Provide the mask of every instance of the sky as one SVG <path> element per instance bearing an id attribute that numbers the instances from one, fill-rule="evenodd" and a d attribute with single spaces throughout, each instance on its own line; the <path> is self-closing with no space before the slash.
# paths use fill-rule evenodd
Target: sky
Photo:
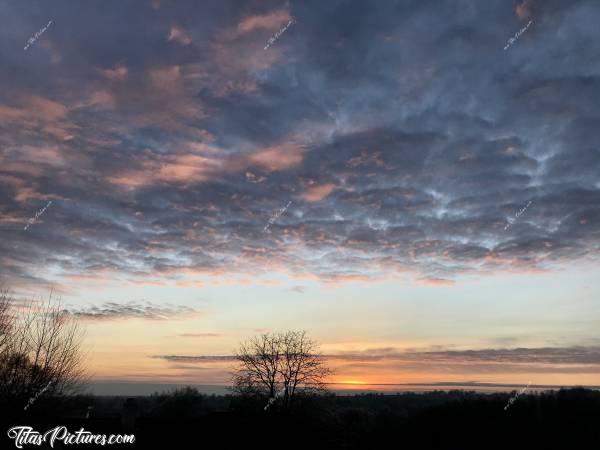
<path id="1" fill-rule="evenodd" d="M 329 381 L 346 385 L 432 383 L 509 383 L 541 385 L 600 385 L 600 284 L 598 280 L 600 237 L 600 3 L 594 0 L 467 0 L 193 1 L 79 2 L 0 1 L 0 60 L 0 283 L 18 299 L 60 297 L 65 309 L 84 326 L 88 370 L 94 380 L 104 382 L 228 384 L 235 350 L 242 340 L 264 332 L 307 330 L 335 372 Z"/>

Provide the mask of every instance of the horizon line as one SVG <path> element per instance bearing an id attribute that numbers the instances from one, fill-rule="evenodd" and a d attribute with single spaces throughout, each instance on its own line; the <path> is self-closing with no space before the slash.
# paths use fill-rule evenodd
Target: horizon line
<path id="1" fill-rule="evenodd" d="M 524 383 L 500 383 L 478 382 L 471 381 L 469 382 L 456 382 L 415 383 L 363 383 L 341 382 L 325 382 L 324 385 L 370 386 L 471 386 L 492 387 L 515 386 L 520 386 Z M 101 383 L 112 384 L 136 384 L 140 385 L 149 384 L 177 385 L 190 386 L 204 386 L 227 387 L 231 387 L 231 384 L 202 383 L 176 382 L 150 382 L 140 381 L 118 380 L 95 380 L 86 384 L 97 384 Z M 541 388 L 548 387 L 579 387 L 596 389 L 600 389 L 600 385 L 570 384 L 531 384 L 528 386 Z"/>

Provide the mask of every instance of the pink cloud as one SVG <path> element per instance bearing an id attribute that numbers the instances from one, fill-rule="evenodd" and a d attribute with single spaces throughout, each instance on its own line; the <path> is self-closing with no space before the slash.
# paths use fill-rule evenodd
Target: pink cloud
<path id="1" fill-rule="evenodd" d="M 52 136 L 63 141 L 67 141 L 72 140 L 75 136 L 70 132 L 70 127 L 59 125 L 48 125 L 43 128 L 43 131 Z"/>
<path id="2" fill-rule="evenodd" d="M 0 213 L 0 224 L 11 224 L 15 223 L 22 224 L 26 221 L 23 218 L 15 215 L 9 214 L 4 214 Z"/>
<path id="3" fill-rule="evenodd" d="M 90 99 L 90 105 L 97 106 L 103 109 L 114 109 L 115 105 L 115 98 L 113 94 L 106 90 L 101 90 L 93 93 Z"/>
<path id="4" fill-rule="evenodd" d="M 43 195 L 33 188 L 29 187 L 24 187 L 18 190 L 15 199 L 18 202 L 22 202 L 24 203 L 32 199 L 39 199 L 43 197 Z"/>
<path id="5" fill-rule="evenodd" d="M 252 75 L 258 71 L 267 70 L 282 58 L 281 52 L 277 50 L 273 51 L 264 51 L 264 46 L 269 36 L 265 36 L 258 33 L 249 36 L 245 33 L 256 28 L 266 28 L 272 30 L 279 29 L 282 23 L 290 16 L 286 13 L 275 13 L 267 16 L 253 16 L 244 20 L 236 29 L 226 29 L 218 33 L 212 45 L 214 65 L 217 69 L 216 73 L 209 73 L 207 79 L 215 91 L 225 91 L 229 89 L 241 88 L 246 92 L 253 92 L 259 88 L 257 84 L 255 88 L 256 78 Z M 274 17 L 280 19 L 273 20 Z"/>
<path id="6" fill-rule="evenodd" d="M 0 121 L 17 124 L 19 126 L 13 130 L 13 136 L 23 132 L 28 133 L 39 133 L 40 128 L 44 132 L 55 138 L 66 141 L 74 138 L 72 130 L 80 128 L 76 125 L 65 120 L 69 109 L 60 103 L 38 96 L 26 96 L 19 99 L 17 105 L 10 106 L 4 105 L 0 105 Z"/>
<path id="7" fill-rule="evenodd" d="M 229 80 L 222 83 L 220 85 L 214 92 L 216 97 L 224 97 L 230 95 L 231 93 L 252 94 L 259 92 L 259 86 L 257 82 L 253 80 L 246 79 L 244 80 L 234 80 L 236 81 Z"/>
<path id="8" fill-rule="evenodd" d="M 39 119 L 51 121 L 65 118 L 67 114 L 67 108 L 61 104 L 38 96 L 29 96 L 24 99 L 24 105 L 28 110 L 28 114 Z"/>
<path id="9" fill-rule="evenodd" d="M 43 147 L 23 146 L 22 148 L 21 159 L 26 161 L 28 160 L 35 163 L 44 164 L 55 166 L 64 166 L 66 163 L 66 159 L 64 155 L 57 146 L 47 147 Z"/>
<path id="10" fill-rule="evenodd" d="M 188 124 L 191 119 L 199 119 L 206 116 L 196 95 L 198 86 L 193 81 L 183 73 L 183 67 L 178 65 L 152 67 L 138 83 L 128 85 L 126 89 L 116 86 L 110 91 L 100 89 L 94 93 L 94 105 L 106 108 L 113 108 L 115 104 L 119 106 L 118 123 L 115 127 L 115 132 L 121 134 L 130 132 L 132 127 L 156 127 L 164 130 L 175 131 L 191 137 L 202 137 L 202 131 Z M 104 71 L 104 75 L 113 78 L 125 76 L 126 68 L 118 68 L 113 71 Z"/>
<path id="11" fill-rule="evenodd" d="M 128 171 L 114 176 L 108 177 L 107 179 L 110 183 L 126 187 L 131 189 L 141 187 L 152 184 L 152 177 L 148 175 L 143 172 L 132 171 Z"/>
<path id="12" fill-rule="evenodd" d="M 44 169 L 36 165 L 31 164 L 30 162 L 14 161 L 11 162 L 3 161 L 2 166 L 2 171 L 9 173 L 16 176 L 20 175 L 24 175 L 35 178 L 40 176 L 44 173 Z"/>
<path id="13" fill-rule="evenodd" d="M 108 178 L 110 182 L 130 188 L 134 188 L 141 187 L 158 183 L 190 183 L 206 181 L 221 171 L 221 161 L 215 158 L 207 157 L 196 154 L 189 154 L 173 155 L 161 157 L 148 152 L 139 169 L 128 170 L 112 176 Z"/>
<path id="14" fill-rule="evenodd" d="M 246 33 L 256 29 L 262 29 L 275 30 L 280 28 L 285 23 L 289 22 L 290 16 L 288 11 L 280 10 L 264 15 L 255 15 L 246 17 L 238 24 L 237 29 L 239 33 Z"/>
<path id="15" fill-rule="evenodd" d="M 423 278 L 417 281 L 417 283 L 421 285 L 438 286 L 443 286 L 454 285 L 456 281 L 452 280 L 436 278 Z"/>
<path id="16" fill-rule="evenodd" d="M 57 64 L 63 60 L 62 56 L 55 45 L 54 45 L 50 39 L 45 39 L 41 41 L 39 45 L 47 50 L 50 56 L 50 60 L 52 64 Z"/>
<path id="17" fill-rule="evenodd" d="M 125 66 L 117 65 L 114 69 L 110 69 L 102 70 L 103 75 L 110 80 L 115 81 L 122 81 L 126 79 L 128 75 L 128 70 Z"/>
<path id="18" fill-rule="evenodd" d="M 205 287 L 205 284 L 199 281 L 179 281 L 175 283 L 177 287 L 186 288 L 201 288 Z"/>
<path id="19" fill-rule="evenodd" d="M 195 89 L 183 75 L 181 65 L 159 67 L 149 71 L 150 82 L 134 100 L 137 104 L 141 100 L 141 106 L 146 117 L 155 116 L 154 123 L 158 122 L 162 125 L 167 121 L 172 129 L 181 128 L 176 119 L 184 119 L 189 120 L 191 116 L 200 117 L 204 116 L 198 101 L 191 92 Z M 148 113 L 149 108 L 154 110 Z"/>
<path id="20" fill-rule="evenodd" d="M 0 105 L 0 120 L 11 122 L 18 122 L 23 125 L 21 122 L 25 122 L 25 125 L 29 125 L 33 120 L 38 120 L 50 123 L 55 123 L 65 118 L 68 111 L 67 107 L 57 102 L 38 96 L 28 96 L 20 98 L 19 106 L 6 106 Z"/>
<path id="21" fill-rule="evenodd" d="M 185 46 L 191 44 L 192 40 L 187 31 L 181 27 L 173 26 L 170 30 L 167 40 L 170 41 L 174 41 L 180 44 Z"/>
<path id="22" fill-rule="evenodd" d="M 374 163 L 378 166 L 383 166 L 384 164 L 381 158 L 381 152 L 370 153 L 366 151 L 361 151 L 360 156 L 354 157 L 347 162 L 350 167 L 357 167 L 369 163 Z"/>
<path id="23" fill-rule="evenodd" d="M 0 105 L 0 120 L 5 121 L 13 122 L 21 119 L 26 117 L 26 112 L 21 109 L 12 107 Z"/>
<path id="24" fill-rule="evenodd" d="M 154 88 L 164 91 L 171 92 L 178 91 L 181 87 L 181 67 L 177 65 L 170 66 L 153 69 L 150 72 L 149 76 Z"/>

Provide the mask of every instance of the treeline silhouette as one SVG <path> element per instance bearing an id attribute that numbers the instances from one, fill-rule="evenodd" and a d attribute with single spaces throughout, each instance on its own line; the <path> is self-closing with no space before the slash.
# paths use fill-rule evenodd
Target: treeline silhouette
<path id="1" fill-rule="evenodd" d="M 575 449 L 600 448 L 600 392 L 582 388 L 522 394 L 506 411 L 505 406 L 515 392 L 490 394 L 462 391 L 341 396 L 332 394 L 299 396 L 292 408 L 281 409 L 276 402 L 265 411 L 265 398 L 235 395 L 203 395 L 191 388 L 144 397 L 110 397 L 78 396 L 57 398 L 41 396 L 29 410 L 18 412 L 16 416 L 4 418 L 4 431 L 10 426 L 27 424 L 42 432 L 58 425 L 66 425 L 72 432 L 82 427 L 95 433 L 135 433 L 137 443 L 121 446 L 128 448 L 208 448 L 365 449 L 394 448 L 421 449 L 506 448 Z M 6 431 L 0 448 L 13 448 L 14 443 L 6 437 Z"/>
<path id="2" fill-rule="evenodd" d="M 0 449 L 16 447 L 7 432 L 13 426 L 30 426 L 41 434 L 58 426 L 66 426 L 72 434 L 82 428 L 95 434 L 135 434 L 136 444 L 110 445 L 116 447 L 151 449 L 223 448 L 228 449 L 339 449 L 420 448 L 448 449 L 481 448 L 576 449 L 600 448 L 600 392 L 582 388 L 536 393 L 525 392 L 516 397 L 516 392 L 489 394 L 466 391 L 440 391 L 391 395 L 375 394 L 344 396 L 323 392 L 323 380 L 330 372 L 318 356 L 317 344 L 302 331 L 262 334 L 243 343 L 237 353 L 240 366 L 235 372 L 231 395 L 204 395 L 191 387 L 145 397 L 106 397 L 75 394 L 85 378 L 80 349 L 81 338 L 77 324 L 51 297 L 47 302 L 31 302 L 24 308 L 17 308 L 7 292 L 0 289 L 0 424 L 3 430 Z M 63 442 L 56 442 L 54 448 L 67 448 Z M 47 443 L 37 448 L 49 448 Z"/>

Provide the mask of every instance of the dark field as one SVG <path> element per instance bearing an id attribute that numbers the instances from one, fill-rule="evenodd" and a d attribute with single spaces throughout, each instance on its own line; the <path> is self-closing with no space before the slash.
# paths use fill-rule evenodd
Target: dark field
<path id="1" fill-rule="evenodd" d="M 135 434 L 136 444 L 106 446 L 100 448 L 209 448 L 362 449 L 395 448 L 433 448 L 437 449 L 488 448 L 600 449 L 600 392 L 578 388 L 532 394 L 524 393 L 505 411 L 505 406 L 516 392 L 489 394 L 459 391 L 388 395 L 374 394 L 350 396 L 326 396 L 299 398 L 289 412 L 280 411 L 276 402 L 265 411 L 266 399 L 202 395 L 190 388 L 169 393 L 144 397 L 101 397 L 83 396 L 59 399 L 41 397 L 26 412 L 16 405 L 3 405 L 3 435 L 0 448 L 15 448 L 14 441 L 8 438 L 6 432 L 11 426 L 27 424 L 41 433 L 58 425 L 66 425 L 71 433 L 83 428 L 94 433 L 115 434 Z M 92 444 L 62 446 L 60 441 L 54 448 L 93 448 Z M 33 446 L 23 448 L 50 448 Z"/>

